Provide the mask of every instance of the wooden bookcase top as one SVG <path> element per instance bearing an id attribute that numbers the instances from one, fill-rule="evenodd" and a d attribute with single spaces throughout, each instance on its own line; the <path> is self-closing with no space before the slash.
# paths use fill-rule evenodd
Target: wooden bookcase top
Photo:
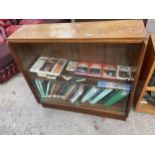
<path id="1" fill-rule="evenodd" d="M 9 42 L 34 42 L 39 41 L 37 42 L 51 41 L 68 42 L 73 41 L 77 42 L 100 41 L 129 42 L 140 42 L 145 41 L 143 40 L 147 38 L 146 28 L 145 30 L 144 24 L 142 20 L 120 20 L 116 21 L 108 21 L 92 22 L 82 23 L 84 22 L 78 23 L 70 23 L 48 24 L 28 25 L 24 25 L 22 26 L 14 33 L 8 38 Z"/>

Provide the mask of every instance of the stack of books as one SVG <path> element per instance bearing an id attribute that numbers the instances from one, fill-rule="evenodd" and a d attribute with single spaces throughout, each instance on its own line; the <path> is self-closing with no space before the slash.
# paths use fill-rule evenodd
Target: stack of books
<path id="1" fill-rule="evenodd" d="M 103 64 L 93 63 L 83 62 L 69 61 L 66 68 L 66 71 L 73 72 L 77 75 L 81 75 L 94 77 L 107 78 L 111 79 L 128 80 L 133 80 L 134 78 L 135 70 L 136 72 L 135 67 L 131 66 L 116 65 L 108 64 Z"/>
<path id="2" fill-rule="evenodd" d="M 135 68 L 131 66 L 127 66 L 107 64 L 91 63 L 84 62 L 68 61 L 63 58 L 57 58 L 39 57 L 35 62 L 30 69 L 30 73 L 36 73 L 40 77 L 46 77 L 41 79 L 34 79 L 34 82 L 40 96 L 40 97 L 45 99 L 48 98 L 55 98 L 70 102 L 71 103 L 81 103 L 81 104 L 85 103 L 93 105 L 93 104 L 102 103 L 106 107 L 107 107 L 120 102 L 124 98 L 128 96 L 130 89 L 130 85 L 125 83 L 114 82 L 110 82 L 102 80 L 98 81 L 96 86 L 85 85 L 83 82 L 87 80 L 87 77 L 77 76 L 80 75 L 95 77 L 99 77 L 112 79 L 131 80 L 134 78 Z M 67 72 L 72 72 L 74 75 L 73 77 L 72 74 L 64 75 L 62 73 L 65 68 Z M 60 81 L 59 78 L 63 78 L 65 80 Z"/>
<path id="3" fill-rule="evenodd" d="M 56 58 L 40 57 L 39 57 L 35 63 L 33 65 L 30 70 L 30 72 L 35 73 L 39 76 L 41 77 L 45 77 L 51 79 L 56 79 L 58 75 L 59 76 L 60 76 L 67 62 L 67 60 L 66 59 L 58 58 L 60 59 Z"/>
<path id="4" fill-rule="evenodd" d="M 127 96 L 128 96 L 129 92 L 129 86 L 120 84 L 118 88 L 117 88 L 115 84 L 113 87 L 111 83 L 111 85 L 107 85 L 107 83 L 102 81 L 98 82 L 98 86 L 90 86 L 79 83 L 77 84 L 78 83 L 67 82 L 65 83 L 61 81 L 55 80 L 43 80 L 35 79 L 35 84 L 39 93 L 42 98 L 55 98 L 63 100 L 68 101 L 71 103 L 79 103 L 84 104 L 82 103 L 96 104 L 102 101 L 105 107 L 107 107 L 117 103 Z"/>
<path id="5" fill-rule="evenodd" d="M 108 64 L 103 64 L 87 62 L 68 61 L 66 60 L 68 59 L 60 58 L 53 58 L 43 57 L 39 57 L 35 62 L 30 69 L 30 72 L 35 73 L 39 76 L 41 77 L 45 77 L 49 79 L 55 79 L 59 76 L 61 75 L 61 74 L 65 67 L 67 72 L 72 72 L 77 75 L 81 75 L 95 77 L 106 78 L 110 79 L 129 80 L 134 80 L 135 71 L 136 71 L 135 67 L 131 66 L 118 65 Z M 67 63 L 67 67 L 66 65 Z"/>

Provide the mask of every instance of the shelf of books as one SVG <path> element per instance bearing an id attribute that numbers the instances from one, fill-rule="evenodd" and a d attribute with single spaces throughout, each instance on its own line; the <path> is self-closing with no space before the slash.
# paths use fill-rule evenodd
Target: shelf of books
<path id="1" fill-rule="evenodd" d="M 55 24 L 31 26 L 23 26 L 12 35 L 8 38 L 10 48 L 15 59 L 22 72 L 34 95 L 37 101 L 45 107 L 55 108 L 91 114 L 106 117 L 114 118 L 124 120 L 127 118 L 133 98 L 137 80 L 145 51 L 145 46 L 144 42 L 146 39 L 146 33 L 143 21 L 139 20 L 130 20 L 128 21 L 98 22 L 66 24 Z"/>
<path id="2" fill-rule="evenodd" d="M 133 77 L 135 73 L 135 68 L 132 66 L 128 66 L 105 64 L 88 62 L 84 62 L 68 60 L 63 58 L 47 57 L 39 57 L 30 68 L 29 73 L 34 86 L 36 89 L 42 103 L 46 103 L 50 104 L 59 103 L 59 105 L 65 105 L 69 107 L 77 107 L 85 109 L 95 109 L 99 111 L 106 112 L 117 113 L 123 115 L 125 114 L 126 106 L 129 97 L 131 86 L 131 81 L 133 81 Z"/>

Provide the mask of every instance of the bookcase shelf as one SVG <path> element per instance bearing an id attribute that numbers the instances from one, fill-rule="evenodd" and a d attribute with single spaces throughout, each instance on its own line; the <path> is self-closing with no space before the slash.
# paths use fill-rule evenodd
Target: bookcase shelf
<path id="1" fill-rule="evenodd" d="M 91 22 L 83 23 L 76 23 L 54 24 L 31 25 L 27 25 L 23 26 L 8 38 L 8 44 L 17 63 L 33 93 L 36 99 L 42 106 L 47 107 L 55 108 L 79 112 L 124 120 L 127 118 L 133 98 L 138 78 L 145 52 L 145 42 L 147 39 L 146 31 L 142 20 L 124 20 L 122 21 Z M 110 106 L 106 107 L 103 104 L 103 100 L 101 100 L 95 104 L 90 104 L 89 102 L 81 103 L 80 98 L 85 94 L 85 90 L 81 97 L 74 103 L 70 103 L 70 100 L 65 100 L 55 97 L 41 97 L 34 81 L 37 80 L 42 81 L 47 80 L 47 78 L 38 76 L 37 74 L 30 72 L 32 66 L 40 57 L 55 58 L 59 59 L 59 58 L 67 60 L 67 64 L 69 60 L 73 61 L 91 63 L 107 64 L 127 66 L 131 66 L 136 69 L 133 81 L 113 79 L 106 78 L 102 78 L 80 75 L 75 75 L 74 73 L 68 72 L 64 69 L 60 76 L 57 77 L 57 81 L 64 82 L 68 82 L 61 78 L 61 75 L 68 75 L 74 77 L 78 76 L 87 79 L 83 82 L 80 83 L 84 85 L 88 85 L 91 87 L 97 87 L 97 83 L 102 80 L 107 81 L 118 83 L 128 84 L 131 88 L 127 96 L 122 99 L 114 104 Z"/>
<path id="2" fill-rule="evenodd" d="M 143 62 L 142 67 L 139 78 L 136 91 L 135 94 L 134 105 L 135 103 L 135 111 L 140 112 L 148 113 L 153 114 L 155 114 L 155 102 L 154 104 L 152 103 L 147 99 L 149 97 L 144 97 L 146 93 L 151 92 L 155 92 L 155 84 L 154 86 L 150 86 L 149 84 L 153 74 L 155 71 L 155 35 L 153 34 L 152 35 L 149 39 L 147 45 L 145 57 Z M 145 100 L 145 101 L 142 100 L 146 99 Z"/>

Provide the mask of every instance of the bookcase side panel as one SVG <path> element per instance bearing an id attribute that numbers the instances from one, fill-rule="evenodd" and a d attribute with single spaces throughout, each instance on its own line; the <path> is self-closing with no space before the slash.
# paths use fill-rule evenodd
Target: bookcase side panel
<path id="1" fill-rule="evenodd" d="M 21 46 L 20 44 L 16 43 L 9 43 L 8 41 L 8 45 L 12 55 L 14 58 L 20 70 L 24 76 L 25 79 L 30 88 L 38 103 L 40 103 L 40 101 L 39 97 L 36 92 L 36 90 L 33 85 L 30 79 L 27 71 L 31 64 L 37 57 L 36 53 L 28 46 L 27 45 L 25 46 Z"/>

